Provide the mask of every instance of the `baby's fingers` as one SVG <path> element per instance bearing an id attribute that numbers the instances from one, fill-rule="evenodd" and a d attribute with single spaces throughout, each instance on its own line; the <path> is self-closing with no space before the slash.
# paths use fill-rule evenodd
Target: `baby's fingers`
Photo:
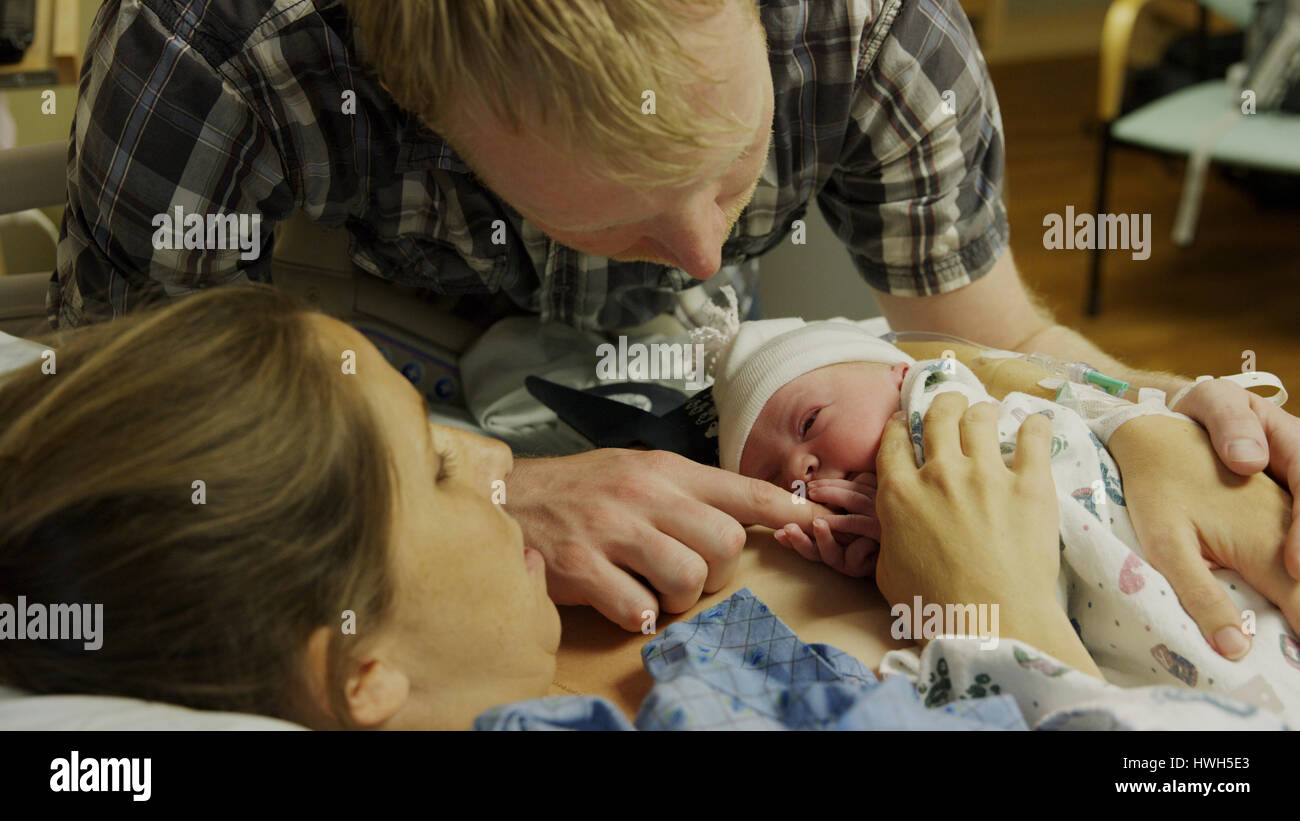
<path id="1" fill-rule="evenodd" d="M 808 483 L 810 487 L 820 485 L 843 487 L 850 489 L 863 489 L 868 490 L 877 487 L 877 481 L 874 473 L 863 471 L 852 478 L 834 479 L 825 478 L 812 480 Z"/>
<path id="2" fill-rule="evenodd" d="M 865 577 L 873 574 L 880 546 L 876 540 L 863 537 L 856 540 L 845 549 L 845 574 L 854 577 Z"/>
<path id="3" fill-rule="evenodd" d="M 829 525 L 825 519 L 819 517 L 814 520 L 814 534 L 822 561 L 829 566 L 842 573 L 846 572 L 845 561 L 845 549 L 835 538 Z"/>
<path id="4" fill-rule="evenodd" d="M 858 514 L 833 514 L 824 517 L 831 530 L 840 533 L 846 533 L 858 536 L 866 536 L 878 540 L 881 534 L 879 520 L 873 516 Z"/>
<path id="5" fill-rule="evenodd" d="M 811 561 L 820 562 L 821 558 L 817 548 L 799 526 L 792 523 L 786 525 L 783 529 L 774 532 L 775 539 L 784 546 L 792 548 L 803 557 Z"/>
<path id="6" fill-rule="evenodd" d="M 825 505 L 838 507 L 851 513 L 874 513 L 875 501 L 875 486 L 848 482 L 841 480 L 816 480 L 808 484 L 808 493 L 810 498 Z"/>

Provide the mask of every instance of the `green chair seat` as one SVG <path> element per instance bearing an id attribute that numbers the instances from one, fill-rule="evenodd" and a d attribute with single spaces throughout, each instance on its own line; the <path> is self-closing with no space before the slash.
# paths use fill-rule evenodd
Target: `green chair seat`
<path id="1" fill-rule="evenodd" d="M 1245 28 L 1253 17 L 1254 4 L 1253 0 L 1198 0 L 1201 4 L 1224 17 L 1240 27 Z"/>
<path id="2" fill-rule="evenodd" d="M 1167 95 L 1113 122 L 1111 133 L 1115 140 L 1173 154 L 1189 154 L 1219 117 L 1230 110 L 1240 110 L 1241 101 L 1234 99 L 1226 81 L 1216 80 L 1195 85 Z M 1215 162 L 1281 172 L 1300 173 L 1300 115 L 1270 112 L 1240 116 L 1214 145 L 1210 157 Z"/>

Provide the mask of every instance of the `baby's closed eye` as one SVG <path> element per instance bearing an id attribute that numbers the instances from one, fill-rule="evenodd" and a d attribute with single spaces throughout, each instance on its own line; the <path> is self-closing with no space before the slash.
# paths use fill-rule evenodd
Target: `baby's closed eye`
<path id="1" fill-rule="evenodd" d="M 800 435 L 806 437 L 811 429 L 819 413 L 820 407 L 809 412 L 800 425 Z"/>

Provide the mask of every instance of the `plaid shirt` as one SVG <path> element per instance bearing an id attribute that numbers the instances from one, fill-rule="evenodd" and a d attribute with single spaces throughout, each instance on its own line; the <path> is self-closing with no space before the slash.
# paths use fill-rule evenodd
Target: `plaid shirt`
<path id="1" fill-rule="evenodd" d="M 679 292 L 698 283 L 676 268 L 646 263 L 621 263 L 575 251 L 552 241 L 477 180 L 443 141 L 395 104 L 356 55 L 349 21 L 337 0 L 106 0 L 90 33 L 69 152 L 68 202 L 46 307 L 52 326 L 64 327 L 111 318 L 159 298 L 231 282 L 269 281 L 273 226 L 297 208 L 324 225 L 349 229 L 354 263 L 376 276 L 445 294 L 506 293 L 517 306 L 583 329 L 625 328 L 675 308 Z M 774 133 L 767 164 L 753 199 L 722 248 L 723 265 L 742 264 L 783 242 L 814 197 L 870 286 L 895 295 L 916 296 L 959 289 L 987 271 L 1007 245 L 1008 229 L 1001 197 L 1004 153 L 1000 112 L 983 58 L 958 0 L 764 0 L 761 9 L 775 91 Z M 261 257 L 245 260 L 240 250 L 156 249 L 154 218 L 179 207 L 187 214 L 261 214 Z M 506 244 L 490 242 L 497 219 L 509 226 Z"/>

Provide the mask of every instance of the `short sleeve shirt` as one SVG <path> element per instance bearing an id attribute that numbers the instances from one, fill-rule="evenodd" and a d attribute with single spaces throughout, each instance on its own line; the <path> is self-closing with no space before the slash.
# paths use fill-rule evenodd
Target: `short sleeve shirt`
<path id="1" fill-rule="evenodd" d="M 699 284 L 675 267 L 594 257 L 553 241 L 480 183 L 442 139 L 391 100 L 372 70 L 359 60 L 349 19 L 338 0 L 120 0 L 102 5 L 90 34 L 69 150 L 68 199 L 46 310 L 53 327 L 69 327 L 122 315 L 139 305 L 228 283 L 269 280 L 275 225 L 297 209 L 323 225 L 348 229 L 352 261 L 370 274 L 444 294 L 505 294 L 517 307 L 582 329 L 605 330 L 632 326 L 671 309 L 680 291 Z M 756 193 L 722 247 L 723 265 L 746 263 L 788 238 L 815 199 L 868 285 L 893 295 L 922 296 L 959 289 L 988 271 L 1007 245 L 1009 231 L 1001 198 L 1004 158 L 1000 112 L 984 60 L 957 0 L 764 0 L 761 7 L 775 92 L 773 139 Z M 172 243 L 159 226 L 161 215 L 258 215 L 261 253 Z"/>

